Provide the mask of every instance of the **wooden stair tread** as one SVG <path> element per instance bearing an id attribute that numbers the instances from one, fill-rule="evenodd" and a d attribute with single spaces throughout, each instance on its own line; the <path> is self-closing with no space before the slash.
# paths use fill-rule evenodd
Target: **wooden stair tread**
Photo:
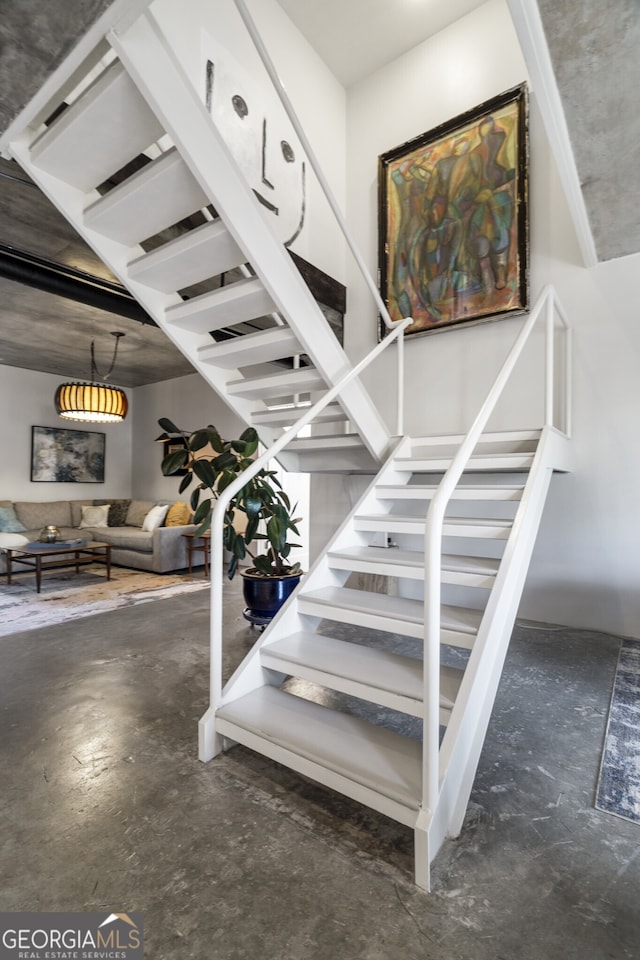
<path id="1" fill-rule="evenodd" d="M 213 331 L 238 324 L 274 312 L 274 303 L 258 277 L 249 277 L 224 286 L 170 307 L 165 314 L 167 322 L 192 332 L 206 334 Z"/>
<path id="2" fill-rule="evenodd" d="M 131 246 L 157 234 L 162 230 L 184 219 L 207 204 L 209 200 L 174 147 L 163 154 L 86 208 L 84 214 L 84 226 L 110 239 Z"/>
<path id="3" fill-rule="evenodd" d="M 235 380 L 228 383 L 227 388 L 229 394 L 250 399 L 286 396 L 322 389 L 326 385 L 320 373 L 314 367 L 304 367 L 299 369 L 283 370 L 258 377 Z"/>
<path id="4" fill-rule="evenodd" d="M 289 447 L 296 452 L 316 451 L 319 449 L 329 449 L 362 448 L 363 444 L 362 440 L 358 434 L 347 434 L 341 433 L 330 435 L 316 435 L 309 437 L 304 437 L 291 441 Z"/>
<path id="5" fill-rule="evenodd" d="M 413 810 L 418 810 L 421 793 L 421 743 L 382 727 L 283 692 L 271 686 L 265 686 L 220 707 L 216 713 L 217 726 L 221 733 L 251 747 L 255 739 L 269 742 L 291 753 L 317 764 Z"/>
<path id="6" fill-rule="evenodd" d="M 461 484 L 455 488 L 451 496 L 451 500 L 519 501 L 521 499 L 525 484 L 506 485 L 496 484 Z M 376 489 L 376 498 L 382 499 L 431 500 L 439 488 L 437 484 L 411 484 L 401 485 L 381 484 Z"/>
<path id="7" fill-rule="evenodd" d="M 262 665 L 395 709 L 402 709 L 414 716 L 422 716 L 423 686 L 423 673 L 421 660 L 384 650 L 308 632 L 298 632 L 264 646 L 261 650 Z M 443 665 L 440 674 L 440 708 L 447 713 L 452 710 L 464 671 Z"/>
<path id="8" fill-rule="evenodd" d="M 330 550 L 328 554 L 330 566 L 337 569 L 347 569 L 360 572 L 422 580 L 424 579 L 424 552 L 369 546 L 353 546 L 348 548 Z M 449 554 L 443 554 L 441 558 L 442 582 L 472 586 L 491 587 L 499 568 L 499 560 L 494 558 Z"/>
<path id="9" fill-rule="evenodd" d="M 482 537 L 498 539 L 507 539 L 514 521 L 501 519 L 446 517 L 443 526 L 443 536 L 472 537 Z M 374 515 L 359 515 L 354 518 L 354 529 L 368 531 L 383 531 L 413 534 L 420 534 L 424 533 L 426 521 L 424 517 L 389 514 L 378 514 Z"/>
<path id="10" fill-rule="evenodd" d="M 163 135 L 163 129 L 119 61 L 116 61 L 105 70 L 33 143 L 31 149 L 31 162 L 62 181 L 86 192 L 96 187 L 142 152 Z"/>
<path id="11" fill-rule="evenodd" d="M 235 337 L 218 343 L 213 342 L 197 349 L 198 357 L 203 362 L 227 369 L 234 369 L 293 356 L 300 352 L 300 345 L 294 333 L 287 326 L 279 326 L 253 333 Z"/>
<path id="12" fill-rule="evenodd" d="M 466 468 L 466 472 L 494 472 L 505 471 L 520 472 L 529 469 L 533 463 L 534 453 L 492 453 L 485 456 L 479 455 L 471 457 Z M 395 463 L 397 469 L 417 473 L 440 473 L 448 469 L 453 457 L 418 457 L 396 458 Z"/>
<path id="13" fill-rule="evenodd" d="M 252 423 L 256 425 L 287 426 L 294 423 L 307 412 L 311 405 L 311 402 L 294 406 L 268 408 L 254 412 L 252 416 Z M 325 422 L 338 422 L 346 420 L 346 416 L 340 405 L 336 403 L 330 403 L 314 418 L 314 423 Z"/>
<path id="14" fill-rule="evenodd" d="M 318 615 L 347 622 L 360 623 L 364 626 L 370 621 L 377 620 L 379 629 L 390 629 L 409 636 L 422 637 L 424 628 L 424 606 L 423 601 L 344 587 L 330 586 L 300 593 L 298 602 L 300 612 L 307 613 L 311 609 L 321 611 Z M 482 613 L 476 610 L 444 604 L 440 608 L 442 630 L 474 637 L 480 624 Z M 349 613 L 349 619 L 344 619 L 344 613 Z"/>
<path id="15" fill-rule="evenodd" d="M 128 263 L 128 275 L 132 281 L 142 283 L 154 289 L 167 293 L 178 291 L 204 280 L 221 274 L 243 263 L 245 257 L 222 220 L 212 220 Z"/>

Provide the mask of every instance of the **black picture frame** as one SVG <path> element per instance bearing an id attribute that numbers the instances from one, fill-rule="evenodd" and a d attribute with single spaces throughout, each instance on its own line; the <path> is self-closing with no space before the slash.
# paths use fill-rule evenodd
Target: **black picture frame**
<path id="1" fill-rule="evenodd" d="M 105 474 L 106 435 L 100 432 L 73 430 L 40 426 L 32 426 L 31 449 L 31 482 L 80 483 L 104 483 Z"/>
<path id="2" fill-rule="evenodd" d="M 378 166 L 379 210 L 379 271 L 381 295 L 393 321 L 409 316 L 415 320 L 406 330 L 407 335 L 430 333 L 466 324 L 474 324 L 526 311 L 529 305 L 528 261 L 529 257 L 528 188 L 528 93 L 524 83 L 379 156 Z M 380 320 L 380 338 L 386 333 Z"/>

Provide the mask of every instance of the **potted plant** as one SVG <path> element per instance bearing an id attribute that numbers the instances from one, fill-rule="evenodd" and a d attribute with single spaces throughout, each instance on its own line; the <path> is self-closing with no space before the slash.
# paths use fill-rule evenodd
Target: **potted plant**
<path id="1" fill-rule="evenodd" d="M 290 562 L 290 551 L 298 545 L 289 541 L 290 535 L 299 536 L 293 507 L 275 472 L 262 468 L 230 501 L 225 512 L 223 542 L 224 548 L 229 552 L 228 577 L 233 578 L 240 562 L 248 556 L 252 566 L 240 571 L 243 581 L 243 593 L 246 604 L 245 617 L 253 623 L 263 625 L 271 619 L 299 582 L 302 571 L 299 563 Z M 209 425 L 190 433 L 180 430 L 168 418 L 157 421 L 165 432 L 182 438 L 185 446 L 169 454 L 162 461 L 162 474 L 169 475 L 184 471 L 178 490 L 183 493 L 196 481 L 191 493 L 190 502 L 198 528 L 194 534 L 199 537 L 209 529 L 213 510 L 220 493 L 252 464 L 259 442 L 255 429 L 247 428 L 237 440 L 224 440 L 215 426 Z M 265 551 L 256 551 L 255 543 L 266 545 Z"/>

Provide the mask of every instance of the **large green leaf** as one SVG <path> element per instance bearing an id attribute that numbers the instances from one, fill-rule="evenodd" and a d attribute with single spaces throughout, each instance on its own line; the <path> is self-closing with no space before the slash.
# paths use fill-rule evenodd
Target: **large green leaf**
<path id="1" fill-rule="evenodd" d="M 260 499 L 254 496 L 245 497 L 244 503 L 245 509 L 249 520 L 259 517 L 262 505 L 262 503 Z"/>
<path id="2" fill-rule="evenodd" d="M 211 446 L 216 453 L 221 453 L 224 449 L 225 444 L 215 427 L 210 424 L 207 428 L 208 439 Z"/>
<path id="3" fill-rule="evenodd" d="M 189 441 L 189 445 L 192 451 L 198 451 L 209 445 L 210 439 L 209 434 L 207 429 L 201 429 L 191 434 Z"/>
<path id="4" fill-rule="evenodd" d="M 217 476 L 209 460 L 203 458 L 194 460 L 192 464 L 193 471 L 201 482 L 207 487 L 212 490 L 215 485 Z"/>
<path id="5" fill-rule="evenodd" d="M 170 454 L 163 459 L 161 466 L 162 471 L 164 475 L 172 475 L 178 470 L 184 468 L 188 460 L 188 453 L 186 449 L 180 449 Z"/>
<path id="6" fill-rule="evenodd" d="M 236 456 L 229 450 L 225 450 L 211 461 L 213 469 L 217 472 L 230 468 L 232 469 L 236 467 L 237 463 Z"/>
<path id="7" fill-rule="evenodd" d="M 161 418 L 157 421 L 163 431 L 170 434 L 174 434 L 183 433 L 173 422 L 166 418 Z"/>
<path id="8" fill-rule="evenodd" d="M 190 470 L 186 475 L 182 477 L 179 487 L 179 494 L 183 493 L 190 485 L 193 479 L 193 474 Z"/>
<path id="9" fill-rule="evenodd" d="M 257 533 L 260 519 L 257 515 L 249 519 L 245 531 L 244 538 L 247 543 L 249 543 L 256 538 Z"/>
<path id="10" fill-rule="evenodd" d="M 206 499 L 200 503 L 195 511 L 193 521 L 197 524 L 202 523 L 205 518 L 211 514 L 211 499 Z"/>

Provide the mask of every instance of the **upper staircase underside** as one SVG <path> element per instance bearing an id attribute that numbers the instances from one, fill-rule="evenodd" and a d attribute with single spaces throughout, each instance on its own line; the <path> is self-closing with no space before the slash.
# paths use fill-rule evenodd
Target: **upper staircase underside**
<path id="1" fill-rule="evenodd" d="M 52 123 L 25 131 L 10 144 L 11 152 L 226 403 L 249 424 L 255 425 L 267 447 L 307 409 L 312 399 L 345 376 L 352 366 L 289 254 L 276 235 L 206 109 L 181 68 L 152 15 L 147 13 L 121 34 L 109 36 L 115 52 L 104 59 L 99 74 L 70 104 L 51 103 Z M 358 379 L 354 379 L 323 413 L 321 435 L 295 441 L 281 457 L 288 469 L 329 469 L 348 472 L 374 469 L 389 448 L 389 431 Z"/>

